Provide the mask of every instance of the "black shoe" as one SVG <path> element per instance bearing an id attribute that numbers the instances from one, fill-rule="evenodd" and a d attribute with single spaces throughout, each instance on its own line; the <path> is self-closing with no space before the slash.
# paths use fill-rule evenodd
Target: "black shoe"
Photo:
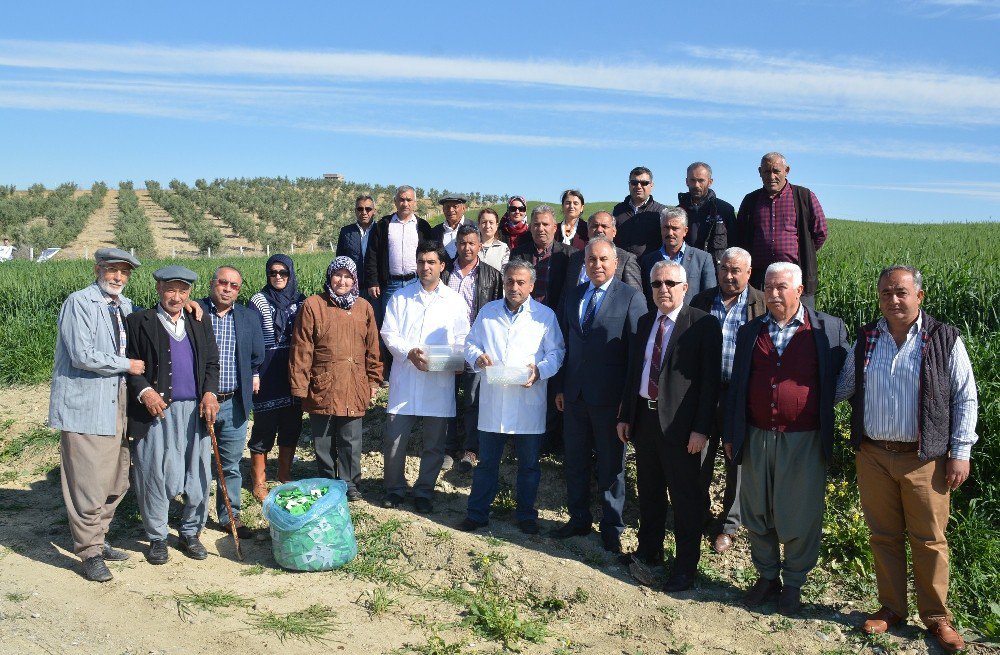
<path id="1" fill-rule="evenodd" d="M 801 591 L 799 587 L 785 586 L 780 590 L 777 606 L 778 612 L 784 616 L 794 616 L 798 614 L 802 608 L 801 595 Z"/>
<path id="2" fill-rule="evenodd" d="M 387 508 L 399 508 L 404 502 L 404 498 L 398 494 L 394 493 L 389 493 L 383 500 L 383 506 Z"/>
<path id="3" fill-rule="evenodd" d="M 620 538 L 616 535 L 608 537 L 602 534 L 602 544 L 605 551 L 614 554 L 621 554 L 622 552 Z"/>
<path id="4" fill-rule="evenodd" d="M 168 561 L 169 557 L 166 540 L 151 540 L 146 556 L 147 561 L 151 564 L 156 565 L 160 565 L 164 564 Z"/>
<path id="5" fill-rule="evenodd" d="M 346 495 L 348 502 L 354 502 L 362 500 L 364 497 L 360 491 L 356 489 L 349 489 Z"/>
<path id="6" fill-rule="evenodd" d="M 254 537 L 254 532 L 248 527 L 238 518 L 235 521 L 236 532 L 237 536 L 241 539 L 250 539 Z"/>
<path id="7" fill-rule="evenodd" d="M 103 556 L 94 556 L 83 561 L 83 569 L 86 579 L 96 582 L 106 582 L 112 580 L 113 576 L 107 567 Z"/>
<path id="8" fill-rule="evenodd" d="M 533 519 L 528 519 L 519 522 L 519 528 L 522 533 L 529 535 L 537 535 L 539 532 L 539 527 L 537 521 Z"/>
<path id="9" fill-rule="evenodd" d="M 669 593 L 675 593 L 685 591 L 691 588 L 694 581 L 694 577 L 692 574 L 682 573 L 673 573 L 663 587 L 663 591 Z"/>
<path id="10" fill-rule="evenodd" d="M 564 539 L 575 536 L 585 536 L 591 533 L 592 529 L 590 525 L 576 525 L 571 522 L 568 522 L 549 533 L 552 537 L 559 539 Z"/>
<path id="11" fill-rule="evenodd" d="M 466 517 L 458 527 L 461 530 L 465 532 L 472 532 L 481 528 L 488 526 L 488 522 L 482 522 L 476 521 L 468 517 Z"/>
<path id="12" fill-rule="evenodd" d="M 782 584 L 779 578 L 771 580 L 760 577 L 743 598 L 743 604 L 751 609 L 760 606 L 771 596 L 780 592 L 782 588 Z"/>
<path id="13" fill-rule="evenodd" d="M 124 561 L 129 559 L 130 557 L 129 553 L 118 549 L 112 548 L 106 541 L 103 546 L 101 557 L 106 561 Z"/>
<path id="14" fill-rule="evenodd" d="M 188 536 L 181 535 L 178 542 L 180 548 L 189 558 L 197 560 L 202 560 L 206 559 L 208 555 L 207 551 L 200 541 L 198 535 Z"/>
<path id="15" fill-rule="evenodd" d="M 425 497 L 416 497 L 414 500 L 414 508 L 417 513 L 422 514 L 429 514 L 433 512 L 433 506 L 431 500 Z"/>
<path id="16" fill-rule="evenodd" d="M 655 567 L 663 565 L 661 559 L 654 557 L 649 557 L 637 551 L 632 553 L 627 553 L 621 554 L 618 558 L 618 563 L 627 566 L 631 565 L 634 562 L 638 562 L 648 567 Z"/>

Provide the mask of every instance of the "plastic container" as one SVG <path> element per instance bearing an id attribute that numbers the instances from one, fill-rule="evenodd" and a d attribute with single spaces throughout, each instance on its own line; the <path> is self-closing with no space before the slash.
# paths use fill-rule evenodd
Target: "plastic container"
<path id="1" fill-rule="evenodd" d="M 531 374 L 531 369 L 527 366 L 513 366 L 498 364 L 485 367 L 487 383 L 497 385 L 511 386 L 516 385 L 523 385 L 527 383 Z"/>
<path id="2" fill-rule="evenodd" d="M 446 371 L 455 372 L 464 370 L 465 363 L 464 354 L 464 345 L 436 345 L 420 344 L 418 347 L 424 352 L 428 360 L 428 371 L 439 372 Z"/>
<path id="3" fill-rule="evenodd" d="M 336 569 L 351 561 L 357 554 L 357 544 L 346 498 L 347 486 L 344 481 L 324 478 L 312 478 L 285 483 L 271 490 L 265 499 L 262 508 L 263 515 L 269 521 L 273 554 L 278 564 L 284 568 L 297 571 L 322 571 Z M 294 515 L 274 502 L 280 491 L 298 488 L 307 494 L 323 487 L 328 487 L 327 493 L 320 497 L 304 514 Z"/>

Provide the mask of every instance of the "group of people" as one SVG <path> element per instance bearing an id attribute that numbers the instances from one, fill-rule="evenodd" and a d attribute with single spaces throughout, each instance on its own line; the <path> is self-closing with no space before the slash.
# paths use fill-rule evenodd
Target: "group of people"
<path id="1" fill-rule="evenodd" d="M 562 222 L 551 207 L 512 196 L 502 217 L 486 208 L 470 221 L 462 196 L 441 198 L 445 221 L 433 227 L 415 214 L 415 190 L 398 186 L 394 213 L 375 221 L 375 199 L 363 194 L 355 202 L 356 222 L 343 229 L 321 293 L 306 298 L 298 289 L 292 259 L 276 254 L 266 264 L 267 283 L 246 307 L 236 303 L 243 276 L 230 265 L 215 270 L 205 300 L 190 300 L 195 273 L 176 265 L 155 271 L 158 305 L 138 312 L 121 293 L 138 260 L 117 248 L 97 251 L 94 284 L 69 296 L 60 315 L 49 423 L 61 432 L 63 490 L 75 549 L 90 580 L 111 580 L 105 561 L 128 557 L 106 542 L 107 527 L 129 483 L 130 451 L 151 564 L 167 562 L 167 503 L 179 493 L 185 498 L 178 545 L 189 556 L 200 560 L 211 478 L 207 426 L 214 426 L 238 532 L 250 533 L 239 520 L 240 462 L 252 408 L 250 487 L 259 500 L 267 493 L 265 463 L 277 438 L 279 481 L 288 481 L 304 412 L 308 412 L 320 475 L 345 481 L 350 501 L 360 500 L 362 420 L 387 377 L 383 506 L 432 513 L 436 480 L 444 467 L 472 471 L 467 513 L 459 528 L 469 532 L 488 526 L 505 444 L 512 438 L 517 461 L 515 523 L 527 535 L 540 533 L 535 504 L 543 450 L 562 450 L 569 520 L 548 533 L 559 540 L 592 532 L 591 489 L 596 477 L 601 542 L 645 585 L 666 576 L 665 593 L 683 592 L 694 584 L 703 534 L 720 554 L 732 548 L 740 526 L 745 528 L 758 578 L 743 601 L 756 608 L 776 595 L 779 613 L 795 615 L 801 607 L 801 588 L 819 556 L 827 465 L 834 450 L 834 404 L 848 398 L 863 511 L 869 526 L 881 607 L 861 626 L 869 633 L 884 632 L 907 616 L 905 539 L 910 542 L 920 618 L 947 650 L 963 648 L 947 607 L 949 493 L 967 480 L 979 406 L 971 366 L 958 330 L 924 313 L 922 274 L 912 266 L 888 266 L 876 280 L 882 316 L 859 330 L 852 346 L 842 320 L 816 310 L 817 254 L 827 236 L 826 220 L 815 193 L 786 181 L 790 166 L 780 153 L 767 153 L 759 166 L 762 187 L 746 195 L 738 210 L 714 195 L 711 166 L 694 162 L 674 207 L 653 200 L 653 172 L 638 166 L 628 174 L 629 195 L 611 211 L 584 216 L 583 193 L 568 189 L 562 196 Z M 638 549 L 623 555 L 626 446 L 635 447 L 639 514 Z M 723 513 L 710 517 L 709 491 L 719 450 L 726 454 Z M 420 470 L 411 488 L 404 473 L 408 441 L 421 420 Z M 662 569 L 668 503 L 672 507 L 675 556 L 669 573 Z M 218 521 L 229 529 L 220 498 Z"/>

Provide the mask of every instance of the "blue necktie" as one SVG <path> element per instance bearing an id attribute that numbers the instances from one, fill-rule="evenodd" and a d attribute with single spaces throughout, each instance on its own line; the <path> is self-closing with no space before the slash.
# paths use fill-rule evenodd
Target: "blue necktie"
<path id="1" fill-rule="evenodd" d="M 597 287 L 593 292 L 590 299 L 584 314 L 581 326 L 584 336 L 588 335 L 591 329 L 596 313 L 598 298 L 598 294 L 603 294 L 603 289 Z"/>

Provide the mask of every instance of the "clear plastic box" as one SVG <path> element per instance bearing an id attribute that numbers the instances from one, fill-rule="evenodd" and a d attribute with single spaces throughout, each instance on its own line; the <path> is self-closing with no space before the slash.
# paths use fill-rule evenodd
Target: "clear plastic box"
<path id="1" fill-rule="evenodd" d="M 424 352 L 428 360 L 428 371 L 437 372 L 449 371 L 453 372 L 462 371 L 465 365 L 464 352 L 464 345 L 436 345 L 420 344 L 418 347 Z"/>
<path id="2" fill-rule="evenodd" d="M 526 384 L 530 378 L 531 370 L 527 365 L 521 366 L 513 366 L 499 364 L 485 367 L 487 382 L 491 384 L 509 386 Z"/>

